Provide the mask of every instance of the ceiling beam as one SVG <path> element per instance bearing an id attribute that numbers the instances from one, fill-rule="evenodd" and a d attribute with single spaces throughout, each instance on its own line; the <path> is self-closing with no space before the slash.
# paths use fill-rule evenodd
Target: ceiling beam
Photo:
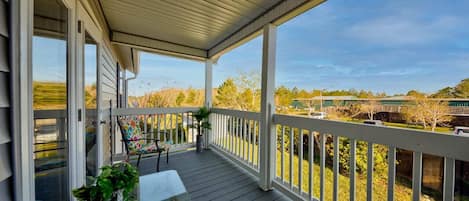
<path id="1" fill-rule="evenodd" d="M 314 7 L 327 0 L 286 0 L 279 3 L 272 8 L 266 11 L 266 12 L 238 30 L 226 38 L 219 42 L 209 49 L 208 54 L 208 58 L 218 58 L 223 54 L 257 36 L 261 33 L 260 31 L 264 25 L 271 23 L 275 25 L 279 25 Z"/>
<path id="2" fill-rule="evenodd" d="M 112 31 L 111 43 L 116 44 L 123 45 L 138 49 L 145 51 L 162 54 L 184 58 L 189 59 L 202 61 L 207 59 L 207 51 L 202 49 L 192 47 L 160 40 L 121 32 L 117 31 Z"/>

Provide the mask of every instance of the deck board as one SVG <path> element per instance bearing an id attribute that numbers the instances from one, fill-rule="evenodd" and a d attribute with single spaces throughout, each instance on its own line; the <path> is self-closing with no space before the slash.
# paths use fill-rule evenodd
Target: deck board
<path id="1" fill-rule="evenodd" d="M 161 156 L 161 171 L 168 170 L 176 170 L 180 176 L 193 201 L 207 201 L 212 200 L 216 201 L 235 200 L 243 201 L 260 200 L 290 200 L 278 191 L 274 190 L 265 192 L 260 189 L 255 178 L 240 169 L 222 157 L 209 150 L 199 153 L 192 151 L 188 151 L 180 153 L 176 153 L 169 156 L 169 163 L 166 165 L 166 157 Z M 153 173 L 156 171 L 156 157 L 143 158 L 140 164 L 139 170 L 141 175 Z"/>

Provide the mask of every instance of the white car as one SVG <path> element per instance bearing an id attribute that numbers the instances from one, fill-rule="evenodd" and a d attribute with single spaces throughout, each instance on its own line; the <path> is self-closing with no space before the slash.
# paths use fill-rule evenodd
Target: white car
<path id="1" fill-rule="evenodd" d="M 385 126 L 383 122 L 380 120 L 365 120 L 363 123 L 365 124 L 379 126 Z"/>
<path id="2" fill-rule="evenodd" d="M 456 126 L 454 129 L 454 134 L 457 135 L 465 136 L 469 136 L 469 127 Z"/>
<path id="3" fill-rule="evenodd" d="M 311 118 L 316 119 L 325 119 L 327 117 L 327 113 L 325 112 L 314 112 L 316 113 L 311 113 L 310 116 Z"/>

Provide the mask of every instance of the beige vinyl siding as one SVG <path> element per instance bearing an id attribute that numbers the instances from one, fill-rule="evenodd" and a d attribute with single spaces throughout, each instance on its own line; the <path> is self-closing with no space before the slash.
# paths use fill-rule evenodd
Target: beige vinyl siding
<path id="1" fill-rule="evenodd" d="M 102 108 L 104 111 L 103 115 L 103 119 L 107 122 L 103 127 L 103 138 L 104 146 L 103 144 L 104 156 L 104 163 L 106 164 L 110 163 L 111 153 L 111 141 L 110 122 L 109 111 L 110 107 L 118 107 L 117 106 L 117 61 L 115 57 L 111 53 L 109 46 L 104 43 L 101 53 L 101 92 Z M 110 100 L 112 100 L 112 106 L 110 104 Z"/>
<path id="2" fill-rule="evenodd" d="M 0 197 L 2 201 L 7 201 L 12 200 L 12 194 L 11 189 L 12 181 L 11 183 L 12 174 L 11 151 L 10 109 L 10 80 L 9 51 L 8 13 L 9 3 L 6 1 L 0 1 Z"/>

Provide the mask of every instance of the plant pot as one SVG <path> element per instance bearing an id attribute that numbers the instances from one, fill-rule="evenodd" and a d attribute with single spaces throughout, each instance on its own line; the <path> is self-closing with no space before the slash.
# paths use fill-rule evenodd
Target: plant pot
<path id="1" fill-rule="evenodd" d="M 113 195 L 111 199 L 113 201 L 121 201 L 125 200 L 123 198 L 123 190 L 121 190 L 113 192 Z"/>
<path id="2" fill-rule="evenodd" d="M 202 135 L 197 135 L 196 144 L 196 151 L 200 153 L 200 151 L 201 153 L 203 149 L 202 144 L 203 146 L 203 141 L 204 139 Z"/>

